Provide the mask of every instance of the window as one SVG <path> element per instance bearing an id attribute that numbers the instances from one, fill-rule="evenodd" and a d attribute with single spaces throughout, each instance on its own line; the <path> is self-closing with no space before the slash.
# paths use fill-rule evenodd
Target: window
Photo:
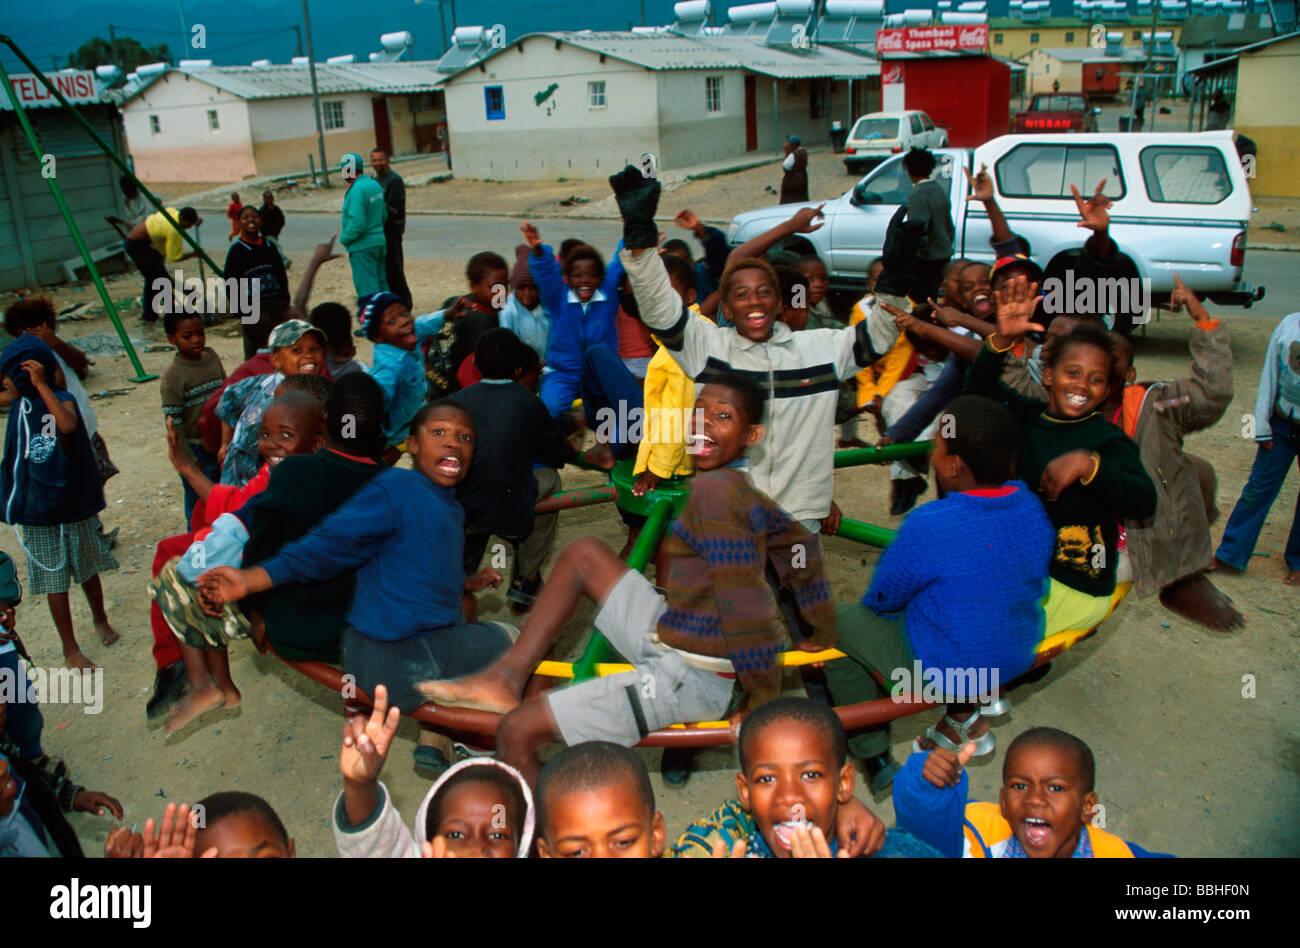
<path id="1" fill-rule="evenodd" d="M 344 124 L 343 102 L 339 100 L 321 102 L 323 129 L 327 130 L 342 129 Z"/>
<path id="2" fill-rule="evenodd" d="M 207 110 L 208 123 L 211 131 L 216 131 L 220 129 L 219 118 L 217 110 Z"/>
<path id="3" fill-rule="evenodd" d="M 827 117 L 828 113 L 824 86 L 819 82 L 810 83 L 809 93 L 810 117 L 814 119 Z"/>
<path id="4" fill-rule="evenodd" d="M 1074 42 L 1075 35 L 1074 32 L 1068 31 L 1065 34 L 1064 42 L 1068 44 Z"/>
<path id="5" fill-rule="evenodd" d="M 150 115 L 149 118 L 151 130 L 152 134 L 160 134 L 161 130 L 160 121 L 158 115 Z"/>
<path id="6" fill-rule="evenodd" d="M 899 124 L 897 118 L 862 118 L 856 123 L 849 137 L 856 140 L 895 139 L 899 137 Z"/>
<path id="7" fill-rule="evenodd" d="M 1003 44 L 1004 38 L 1004 34 L 1000 33 L 994 33 L 994 44 L 999 45 Z"/>
<path id="8" fill-rule="evenodd" d="M 901 159 L 894 159 L 882 165 L 870 174 L 869 179 L 860 183 L 854 190 L 854 203 L 861 205 L 899 205 L 905 203 L 912 188 L 911 178 L 907 175 Z"/>
<path id="9" fill-rule="evenodd" d="M 922 113 L 920 117 L 922 122 L 922 127 L 925 132 L 929 132 L 934 130 L 934 126 L 928 115 Z"/>
<path id="10" fill-rule="evenodd" d="M 504 93 L 502 86 L 488 86 L 484 88 L 486 116 L 486 120 L 501 120 L 505 118 Z"/>
<path id="11" fill-rule="evenodd" d="M 1154 202 L 1172 202 L 1198 204 L 1218 204 L 1232 193 L 1232 185 L 1221 153 L 1217 148 L 1189 146 L 1152 146 L 1142 150 L 1140 157 L 1148 197 Z"/>
<path id="12" fill-rule="evenodd" d="M 1069 187 L 1074 184 L 1082 193 L 1090 193 L 1102 178 L 1106 179 L 1104 195 L 1116 200 L 1124 195 L 1125 189 L 1117 154 L 1113 147 L 1105 145 L 1066 145 L 1046 144 L 1019 144 L 1000 159 L 995 166 L 999 192 L 1009 197 L 1073 200 Z"/>
<path id="13" fill-rule="evenodd" d="M 1132 33 L 1132 39 L 1136 41 L 1140 41 L 1142 37 L 1141 30 L 1133 30 Z"/>
<path id="14" fill-rule="evenodd" d="M 589 81 L 587 84 L 588 91 L 589 109 L 602 109 L 606 108 L 606 84 L 604 80 L 599 81 Z"/>
<path id="15" fill-rule="evenodd" d="M 914 136 L 921 136 L 924 132 L 924 127 L 919 114 L 914 113 L 910 117 L 910 123 L 911 131 Z"/>
<path id="16" fill-rule="evenodd" d="M 1031 44 L 1037 44 L 1039 41 L 1039 33 L 1035 32 L 1030 34 L 1030 40 Z"/>
<path id="17" fill-rule="evenodd" d="M 706 76 L 705 80 L 706 88 L 706 112 L 722 112 L 722 76 Z"/>

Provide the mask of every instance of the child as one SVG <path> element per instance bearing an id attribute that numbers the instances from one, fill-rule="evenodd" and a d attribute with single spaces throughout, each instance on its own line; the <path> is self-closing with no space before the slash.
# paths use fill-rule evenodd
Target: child
<path id="1" fill-rule="evenodd" d="M 997 682 L 1009 682 L 1031 668 L 1044 623 L 1043 605 L 1055 535 L 1033 490 L 1013 477 L 1020 436 L 1015 419 L 1005 407 L 979 396 L 960 396 L 946 407 L 935 441 L 933 464 L 942 498 L 917 508 L 905 519 L 897 537 L 881 557 L 862 601 L 841 606 L 838 613 L 839 649 L 849 656 L 826 665 L 826 678 L 836 705 L 847 705 L 886 697 L 879 680 L 893 678 L 895 701 L 921 692 L 922 682 L 913 682 L 909 690 L 898 685 L 897 670 L 911 671 L 915 662 L 942 675 L 941 681 L 964 680 L 945 673 L 945 669 L 976 670 L 976 680 L 995 693 Z M 890 754 L 889 725 L 884 723 L 852 737 L 851 751 L 862 760 L 874 794 L 883 792 L 899 769 Z M 993 700 L 998 694 L 979 695 L 950 695 L 949 715 L 973 733 L 986 734 L 980 752 L 992 751 L 993 736 L 972 706 L 980 699 Z M 957 725 L 946 723 L 926 732 L 929 739 L 945 747 L 960 746 L 950 737 Z"/>
<path id="2" fill-rule="evenodd" d="M 168 342 L 177 348 L 176 355 L 164 373 L 160 385 L 163 412 L 165 424 L 176 429 L 182 442 L 193 456 L 203 474 L 211 481 L 220 478 L 220 464 L 217 455 L 205 449 L 198 434 L 198 419 L 205 401 L 222 385 L 225 374 L 220 358 L 214 350 L 206 346 L 206 332 L 201 314 L 164 314 L 164 329 Z M 197 497 L 188 481 L 182 478 L 185 522 L 188 526 Z"/>
<path id="3" fill-rule="evenodd" d="M 608 741 L 588 741 L 563 749 L 549 761 L 536 780 L 538 851 L 540 858 L 658 858 L 664 853 L 666 830 L 662 814 L 656 810 L 653 790 L 645 765 L 634 751 Z"/>
<path id="4" fill-rule="evenodd" d="M 478 340 L 483 333 L 499 326 L 499 313 L 507 302 L 509 273 L 505 260 L 500 255 L 490 251 L 473 254 L 467 263 L 466 276 L 470 292 L 444 305 L 444 318 L 447 323 L 454 324 L 454 338 L 448 351 L 452 368 L 458 373 L 466 360 L 472 357 Z"/>
<path id="5" fill-rule="evenodd" d="M 516 645 L 485 671 L 461 681 L 430 681 L 421 688 L 437 705 L 472 707 L 506 714 L 497 730 L 498 754 L 534 780 L 540 766 L 538 754 L 547 743 L 605 739 L 632 746 L 651 731 L 680 722 L 719 719 L 730 703 L 733 673 L 754 707 L 779 695 L 781 671 L 775 660 L 783 645 L 774 597 L 763 576 L 769 564 L 792 590 L 819 643 L 834 635 L 830 591 L 812 535 L 752 486 L 742 468 L 744 450 L 762 439 L 763 390 L 742 375 L 724 375 L 704 387 L 697 399 L 693 430 L 698 449 L 690 499 L 661 544 L 663 595 L 595 538 L 578 539 L 561 554 Z M 534 668 L 554 644 L 585 595 L 600 605 L 595 627 L 635 666 L 634 670 L 590 680 L 520 704 L 520 695 Z"/>
<path id="6" fill-rule="evenodd" d="M 499 315 L 500 328 L 512 330 L 541 360 L 545 358 L 549 336 L 550 316 L 541 302 L 540 291 L 529 269 L 528 260 L 529 248 L 525 243 L 516 247 L 516 261 L 510 275 L 511 293 Z"/>
<path id="7" fill-rule="evenodd" d="M 287 457 L 274 467 L 264 492 L 258 495 L 243 552 L 244 563 L 251 566 L 271 557 L 285 545 L 301 537 L 340 506 L 384 468 L 379 462 L 385 450 L 383 395 L 377 383 L 364 372 L 351 373 L 333 384 L 324 402 L 326 426 L 323 449 L 312 454 Z M 348 615 L 356 586 L 355 575 L 347 573 L 322 581 L 285 584 L 266 594 L 249 598 L 244 606 L 252 623 L 250 634 L 260 649 L 262 632 L 280 656 L 291 661 L 321 660 L 338 664 Z M 263 623 L 256 621 L 260 611 Z"/>
<path id="8" fill-rule="evenodd" d="M 1031 329 L 1042 329 L 1031 321 L 1038 298 L 1037 286 L 1016 275 L 997 290 L 997 332 L 988 338 L 967 375 L 966 391 L 996 398 L 1011 408 L 1023 430 L 1018 469 L 1019 477 L 1038 491 L 1057 536 L 1050 570 L 1051 590 L 1045 605 L 1045 637 L 1070 629 L 1091 629 L 1109 615 L 1116 586 L 1119 519 L 1147 519 L 1156 512 L 1157 494 L 1133 441 L 1100 413 L 1112 388 L 1118 384 L 1113 348 L 1106 331 L 1082 324 L 1052 347 L 1042 374 L 1048 402 L 1027 398 L 1000 382 L 1004 355 Z"/>
<path id="9" fill-rule="evenodd" d="M 330 377 L 337 380 L 347 374 L 358 371 L 365 371 L 364 365 L 355 359 L 356 349 L 353 340 L 350 311 L 341 304 L 327 301 L 312 308 L 308 321 L 325 335 L 327 343 L 326 362 Z"/>
<path id="10" fill-rule="evenodd" d="M 295 858 L 295 845 L 275 810 L 262 797 L 242 791 L 222 791 L 208 796 L 194 805 L 169 803 L 159 825 L 150 817 L 145 823 L 143 837 L 120 828 L 111 834 L 106 847 L 106 855 L 151 858 Z"/>
<path id="11" fill-rule="evenodd" d="M 688 828 L 669 851 L 672 857 L 696 856 L 770 858 L 828 856 L 931 857 L 939 853 L 898 830 L 884 831 L 882 825 L 854 796 L 855 770 L 846 760 L 845 732 L 836 713 L 824 704 L 800 697 L 783 697 L 766 704 L 743 719 L 738 739 L 740 769 L 736 776 L 737 800 L 731 800 Z"/>
<path id="12" fill-rule="evenodd" d="M 370 375 L 380 386 L 385 398 L 387 450 L 385 461 L 391 465 L 400 457 L 400 447 L 415 415 L 428 400 L 430 382 L 416 350 L 444 328 L 444 315 L 441 311 L 415 318 L 402 300 L 393 293 L 382 292 L 363 299 L 357 315 L 363 334 L 374 343 Z"/>
<path id="13" fill-rule="evenodd" d="M 232 240 L 240 234 L 240 225 L 239 220 L 242 209 L 242 202 L 238 193 L 231 193 L 231 200 L 226 213 L 231 222 L 231 231 L 228 236 L 228 240 Z"/>
<path id="14" fill-rule="evenodd" d="M 165 563 L 150 586 L 150 593 L 178 639 L 190 686 L 189 693 L 165 725 L 168 731 L 176 730 L 207 711 L 222 706 L 235 707 L 242 698 L 230 675 L 227 640 L 248 635 L 248 619 L 228 606 L 219 619 L 206 614 L 198 600 L 195 579 L 205 568 L 225 560 L 240 563 L 250 517 L 246 510 L 234 514 L 264 489 L 271 469 L 288 456 L 314 453 L 321 444 L 324 418 L 321 402 L 303 392 L 290 392 L 280 397 L 268 408 L 261 421 L 259 443 L 265 468 L 241 490 L 225 493 L 217 498 L 211 497 L 212 485 L 197 475 L 192 466 L 182 469 L 204 500 L 203 516 L 210 526 L 196 532 L 186 553 Z M 174 456 L 179 446 L 172 440 Z"/>
<path id="15" fill-rule="evenodd" d="M 227 281 L 236 280 L 247 284 L 247 289 L 241 288 L 237 299 L 227 298 L 228 312 L 239 314 L 243 339 L 244 358 L 249 359 L 265 345 L 272 329 L 278 322 L 277 317 L 290 305 L 290 290 L 287 275 L 279 249 L 261 236 L 261 216 L 256 206 L 249 205 L 240 209 L 237 219 L 238 239 L 231 243 L 225 262 L 224 276 Z M 243 301 L 251 298 L 255 293 L 257 310 L 246 312 L 241 309 Z"/>
<path id="16" fill-rule="evenodd" d="M 82 652 L 75 636 L 68 595 L 70 581 L 81 585 L 90 607 L 94 626 L 104 646 L 113 645 L 119 637 L 106 616 L 99 573 L 118 569 L 98 515 L 105 506 L 104 494 L 90 442 L 75 399 L 67 390 L 51 387 L 58 370 L 54 352 L 38 337 L 26 332 L 0 352 L 0 368 L 16 397 L 9 410 L 0 491 L 4 499 L 3 522 L 22 526 L 20 542 L 28 557 L 29 591 L 46 595 L 68 668 L 95 667 Z"/>
<path id="17" fill-rule="evenodd" d="M 261 416 L 274 399 L 275 390 L 286 376 L 298 373 L 324 374 L 326 340 L 323 333 L 304 320 L 292 319 L 275 327 L 269 339 L 274 372 L 245 379 L 227 388 L 221 398 L 217 412 L 222 428 L 222 446 L 218 454 L 222 462 L 221 484 L 241 487 L 257 472 L 261 464 L 259 445 Z"/>
<path id="18" fill-rule="evenodd" d="M 31 765 L 0 752 L 0 857 L 45 858 L 49 857 L 82 858 L 84 854 L 75 834 Z"/>
<path id="19" fill-rule="evenodd" d="M 1215 555 L 1216 567 L 1231 572 L 1242 572 L 1247 568 L 1266 517 L 1284 482 L 1293 459 L 1300 457 L 1300 313 L 1292 313 L 1281 320 L 1270 337 L 1257 395 L 1254 417 L 1254 430 L 1258 448 L 1248 481 L 1231 515 Z M 1287 570 L 1284 582 L 1292 586 L 1300 585 L 1300 503 L 1298 499 L 1284 553 Z"/>
<path id="20" fill-rule="evenodd" d="M 1196 297 L 1175 274 L 1174 308 L 1185 306 L 1193 321 L 1189 340 L 1193 361 L 1193 374 L 1175 381 L 1134 384 L 1133 346 L 1122 334 L 1112 333 L 1121 375 L 1128 385 L 1113 392 L 1107 404 L 1106 415 L 1138 444 L 1144 465 L 1159 495 L 1154 522 L 1129 521 L 1125 523 L 1126 554 L 1137 594 L 1144 597 L 1159 590 L 1161 603 L 1172 611 L 1214 630 L 1225 631 L 1238 627 L 1245 621 L 1229 600 L 1211 584 L 1205 573 L 1214 563 L 1210 526 L 1219 515 L 1215 502 L 1216 475 L 1209 462 L 1184 452 L 1184 436 L 1217 423 L 1233 396 L 1232 356 L 1226 326 L 1210 316 Z"/>
<path id="21" fill-rule="evenodd" d="M 465 575 L 476 573 L 493 534 L 510 542 L 515 550 L 514 571 L 507 598 L 519 614 L 531 607 L 542 584 L 541 569 L 553 549 L 559 512 L 533 515 L 536 502 L 555 493 L 562 486 L 558 468 L 564 464 L 564 439 L 540 400 L 516 380 L 523 375 L 522 342 L 507 329 L 490 329 L 481 336 L 474 357 L 484 380 L 459 393 L 457 399 L 475 419 L 477 460 L 456 488 L 457 499 L 465 510 L 466 533 L 464 555 Z"/>
<path id="22" fill-rule="evenodd" d="M 931 845 L 948 858 L 1125 858 L 1158 856 L 1091 824 L 1099 801 L 1095 789 L 1095 759 L 1089 747 L 1075 736 L 1053 728 L 1035 727 L 1020 734 L 1005 751 L 999 803 L 967 802 L 970 782 L 964 766 L 976 752 L 970 743 L 956 752 L 943 748 L 911 755 L 895 783 L 893 798 L 898 826 Z"/>
<path id="23" fill-rule="evenodd" d="M 839 383 L 873 362 L 893 345 L 898 330 L 882 311 L 852 328 L 795 332 L 775 321 L 782 307 L 780 286 L 768 262 L 754 258 L 732 259 L 721 283 L 722 307 L 732 327 L 708 326 L 686 311 L 668 279 L 659 255 L 645 251 L 654 246 L 657 232 L 652 221 L 659 194 L 658 179 L 645 179 L 637 169 L 628 169 L 611 179 L 624 216 L 625 248 L 621 253 L 642 316 L 685 372 L 699 384 L 719 372 L 760 373 L 769 388 L 769 438 L 752 453 L 749 470 L 755 487 L 812 532 L 835 532 L 840 514 L 832 502 L 834 429 Z M 786 234 L 811 229 L 818 210 L 806 207 L 771 233 Z"/>
<path id="24" fill-rule="evenodd" d="M 540 292 L 541 301 L 551 318 L 545 362 L 550 370 L 542 379 L 541 397 L 551 415 L 560 423 L 562 433 L 567 435 L 574 427 L 568 420 L 573 401 L 581 394 L 582 359 L 588 348 L 602 344 L 617 354 L 619 345 L 614 317 L 619 305 L 617 287 L 623 275 L 623 267 L 616 259 L 607 268 L 599 252 L 586 245 L 575 246 L 564 257 L 562 271 L 549 246 L 543 244 L 536 228 L 526 221 L 519 227 L 530 250 L 529 267 Z"/>
<path id="25" fill-rule="evenodd" d="M 454 496 L 455 485 L 462 479 L 473 458 L 474 432 L 472 416 L 459 404 L 447 399 L 424 406 L 413 419 L 407 444 L 415 469 L 390 468 L 375 476 L 319 525 L 257 566 L 238 570 L 223 565 L 200 577 L 204 598 L 215 605 L 293 582 L 317 581 L 355 570 L 357 583 L 344 640 L 344 667 L 362 691 L 372 695 L 377 684 L 386 684 L 391 701 L 405 713 L 425 702 L 415 683 L 440 674 L 469 674 L 484 667 L 510 646 L 512 628 L 499 623 L 465 623 L 461 608 L 461 595 L 500 577 L 486 570 L 467 581 L 463 573 L 464 513 Z"/>
<path id="26" fill-rule="evenodd" d="M 339 854 L 345 858 L 451 857 L 456 858 L 527 858 L 532 844 L 535 816 L 531 791 L 521 775 L 507 764 L 487 758 L 469 758 L 454 765 L 429 788 L 421 803 L 411 831 L 404 825 L 386 786 L 378 779 L 401 719 L 397 707 L 388 708 L 386 687 L 378 685 L 372 713 L 354 715 L 345 726 L 339 764 L 345 786 L 333 808 L 334 835 Z"/>
<path id="27" fill-rule="evenodd" d="M 815 255 L 804 255 L 795 260 L 794 267 L 806 281 L 807 290 L 806 307 L 809 312 L 807 328 L 819 328 L 834 329 L 843 327 L 843 321 L 836 318 L 827 299 L 830 283 L 829 273 L 822 259 Z"/>

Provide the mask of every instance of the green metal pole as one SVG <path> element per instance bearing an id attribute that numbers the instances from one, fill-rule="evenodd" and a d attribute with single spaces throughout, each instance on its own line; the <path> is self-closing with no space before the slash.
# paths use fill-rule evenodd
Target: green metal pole
<path id="1" fill-rule="evenodd" d="M 122 342 L 136 374 L 131 381 L 142 383 L 158 378 L 159 376 L 146 374 L 117 312 L 63 195 L 55 174 L 46 179 L 63 216 L 67 227 L 73 239 Z M 26 114 L 25 110 L 12 86 L 7 73 L 0 63 L 0 79 L 23 129 L 33 153 L 39 160 L 43 150 Z M 0 37 L 4 39 L 17 53 L 17 48 L 5 37 Z"/>
<path id="2" fill-rule="evenodd" d="M 834 453 L 834 468 L 855 466 L 874 463 L 883 463 L 906 458 L 920 457 L 929 453 L 933 446 L 933 440 L 887 445 L 881 448 L 868 448 L 839 450 Z"/>
<path id="3" fill-rule="evenodd" d="M 897 536 L 897 531 L 847 518 L 843 518 L 835 535 L 861 543 L 882 548 L 890 545 Z"/>
<path id="4" fill-rule="evenodd" d="M 643 572 L 662 537 L 669 522 L 673 504 L 670 498 L 665 497 L 657 500 L 652 508 L 627 560 L 629 568 Z M 607 660 L 610 649 L 606 639 L 594 629 L 582 655 L 573 667 L 573 681 L 581 681 L 595 676 L 597 664 Z"/>
<path id="5" fill-rule="evenodd" d="M 70 114 L 80 123 L 83 129 L 97 145 L 123 172 L 131 177 L 140 191 L 149 201 L 181 235 L 184 239 L 213 270 L 219 276 L 224 277 L 223 271 L 185 229 L 180 228 L 178 221 L 171 217 L 162 203 L 135 175 L 132 169 L 99 135 L 85 118 L 68 102 L 57 88 L 18 47 L 11 37 L 0 33 L 0 41 L 9 46 L 15 54 L 45 86 L 63 107 Z"/>

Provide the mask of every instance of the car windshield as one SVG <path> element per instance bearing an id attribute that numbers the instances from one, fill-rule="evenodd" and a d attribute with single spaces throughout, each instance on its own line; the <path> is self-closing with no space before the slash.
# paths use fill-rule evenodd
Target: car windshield
<path id="1" fill-rule="evenodd" d="M 888 139 L 898 138 L 899 132 L 899 122 L 897 118 L 862 118 L 857 123 L 850 137 L 857 140 Z"/>
<path id="2" fill-rule="evenodd" d="M 1075 95 L 1039 95 L 1033 100 L 1030 111 L 1086 111 L 1086 102 L 1083 96 Z"/>

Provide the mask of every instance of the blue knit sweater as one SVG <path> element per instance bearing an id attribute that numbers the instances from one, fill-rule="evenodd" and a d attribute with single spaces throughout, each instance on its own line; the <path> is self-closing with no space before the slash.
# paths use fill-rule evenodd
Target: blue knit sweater
<path id="1" fill-rule="evenodd" d="M 1033 663 L 1033 650 L 1043 633 L 1044 617 L 1041 603 L 1048 586 L 1048 571 L 1056 536 L 1038 498 L 1020 481 L 1008 482 L 1016 491 L 1000 497 L 957 492 L 917 508 L 905 519 L 894 543 L 887 549 L 876 568 L 862 604 L 878 613 L 903 612 L 912 650 L 925 668 L 997 668 L 1003 684 L 1027 670 Z"/>

